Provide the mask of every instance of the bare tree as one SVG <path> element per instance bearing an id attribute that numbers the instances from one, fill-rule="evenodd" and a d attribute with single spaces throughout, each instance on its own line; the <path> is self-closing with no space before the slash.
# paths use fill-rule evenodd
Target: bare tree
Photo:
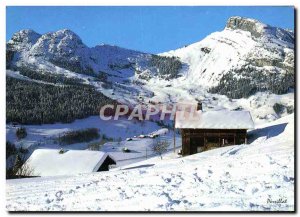
<path id="1" fill-rule="evenodd" d="M 107 142 L 109 141 L 106 139 L 101 139 L 103 140 L 93 142 L 89 144 L 88 145 L 88 149 L 91 150 L 95 151 L 99 151 L 102 146 Z"/>
<path id="2" fill-rule="evenodd" d="M 16 175 L 20 177 L 28 177 L 33 176 L 34 172 L 34 169 L 32 167 L 31 168 L 27 162 L 25 163 L 24 163 L 20 169 L 18 171 Z"/>
<path id="3" fill-rule="evenodd" d="M 162 160 L 162 154 L 167 151 L 168 146 L 170 145 L 168 141 L 166 140 L 156 139 L 152 146 L 152 151 L 159 155 L 160 155 L 160 156 Z"/>
<path id="4" fill-rule="evenodd" d="M 33 176 L 34 169 L 29 166 L 28 162 L 24 162 L 26 161 L 19 156 L 21 155 L 17 155 L 16 158 L 15 163 L 13 169 L 13 174 L 18 177 L 20 178 L 25 177 Z"/>

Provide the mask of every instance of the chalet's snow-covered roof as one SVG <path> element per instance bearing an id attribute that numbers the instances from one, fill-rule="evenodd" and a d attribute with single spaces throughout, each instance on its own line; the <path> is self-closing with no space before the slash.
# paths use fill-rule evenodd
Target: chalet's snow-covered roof
<path id="1" fill-rule="evenodd" d="M 102 152 L 98 151 L 82 150 L 67 150 L 64 154 L 60 154 L 58 149 L 36 149 L 32 154 L 26 162 L 25 164 L 31 169 L 33 170 L 32 176 L 47 176 L 68 175 L 72 175 L 81 173 L 85 173 L 96 172 L 109 154 Z"/>
<path id="2" fill-rule="evenodd" d="M 194 112 L 192 116 L 186 112 L 177 112 L 175 122 L 175 128 L 202 129 L 254 129 L 254 123 L 252 119 L 251 115 L 249 111 L 234 111 L 222 110 L 220 111 L 198 111 Z"/>

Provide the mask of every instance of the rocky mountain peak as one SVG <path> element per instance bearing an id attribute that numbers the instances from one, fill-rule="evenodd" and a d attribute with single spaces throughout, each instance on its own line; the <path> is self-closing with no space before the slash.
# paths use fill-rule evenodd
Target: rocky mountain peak
<path id="1" fill-rule="evenodd" d="M 32 53 L 35 55 L 42 56 L 57 56 L 59 59 L 63 54 L 63 56 L 68 55 L 74 55 L 77 50 L 79 49 L 86 48 L 86 47 L 83 43 L 80 37 L 72 31 L 67 29 L 63 29 L 55 32 L 50 32 L 45 34 L 41 36 L 35 44 L 32 49 Z"/>
<path id="2" fill-rule="evenodd" d="M 229 18 L 226 24 L 226 28 L 232 29 L 233 30 L 238 29 L 246 31 L 251 32 L 252 35 L 256 37 L 260 37 L 264 32 L 265 29 L 268 28 L 268 25 L 262 23 L 257 20 L 253 19 L 236 16 Z"/>
<path id="3" fill-rule="evenodd" d="M 25 30 L 20 30 L 20 31 L 13 34 L 12 38 L 8 41 L 7 45 L 9 46 L 13 46 L 16 50 L 20 49 L 24 49 L 28 47 L 30 47 L 37 42 L 37 41 L 41 36 L 41 35 L 32 30 L 28 29 L 23 29 Z"/>
<path id="4" fill-rule="evenodd" d="M 72 31 L 68 29 L 61 29 L 63 30 L 59 30 L 53 33 L 53 36 L 61 38 L 66 38 L 70 39 L 74 41 L 76 41 L 81 44 L 82 44 L 82 40 L 81 39 L 77 34 Z"/>
<path id="5" fill-rule="evenodd" d="M 69 44 L 73 46 L 78 45 L 84 45 L 81 39 L 77 34 L 72 31 L 68 29 L 63 29 L 55 32 L 51 32 L 43 35 L 40 40 L 51 40 L 52 43 L 59 43 L 61 42 L 65 44 Z"/>
<path id="6" fill-rule="evenodd" d="M 261 38 L 262 36 L 266 36 L 269 38 L 273 38 L 278 39 L 282 41 L 287 42 L 291 44 L 294 44 L 294 32 L 290 30 L 286 30 L 281 28 L 273 27 L 269 25 L 263 23 L 257 20 L 238 16 L 234 16 L 229 18 L 226 24 L 226 28 L 228 29 L 235 30 L 241 30 L 250 32 L 253 38 Z"/>

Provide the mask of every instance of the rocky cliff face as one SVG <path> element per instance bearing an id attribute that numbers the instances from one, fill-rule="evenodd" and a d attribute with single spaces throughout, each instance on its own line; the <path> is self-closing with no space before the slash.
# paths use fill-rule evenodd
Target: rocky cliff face
<path id="1" fill-rule="evenodd" d="M 258 20 L 240 17 L 236 16 L 237 17 L 232 17 L 228 19 L 226 26 L 226 28 L 233 30 L 241 30 L 250 32 L 254 39 L 255 38 L 260 38 L 264 36 L 273 37 L 288 43 L 294 44 L 294 34 L 292 31 L 270 26 L 266 24 L 259 22 Z"/>
<path id="2" fill-rule="evenodd" d="M 252 19 L 247 19 L 240 17 L 232 17 L 227 21 L 226 28 L 228 28 L 234 30 L 241 30 L 250 32 L 254 37 L 261 37 L 264 32 L 264 29 L 268 26 Z"/>

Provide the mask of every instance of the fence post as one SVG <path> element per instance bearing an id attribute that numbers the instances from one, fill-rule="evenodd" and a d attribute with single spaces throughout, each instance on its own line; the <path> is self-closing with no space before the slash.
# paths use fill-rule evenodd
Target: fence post
<path id="1" fill-rule="evenodd" d="M 174 132 L 174 136 L 173 134 L 174 138 L 173 139 L 174 141 L 173 142 L 174 154 L 176 153 L 176 140 L 175 142 L 176 134 L 175 122 L 175 118 L 174 121 L 174 130 L 173 128 Z M 176 118 L 176 113 L 175 116 Z"/>

